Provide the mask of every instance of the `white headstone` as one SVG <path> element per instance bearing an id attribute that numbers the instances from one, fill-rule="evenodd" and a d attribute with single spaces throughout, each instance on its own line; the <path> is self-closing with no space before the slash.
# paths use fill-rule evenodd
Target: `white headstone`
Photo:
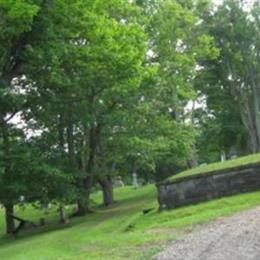
<path id="1" fill-rule="evenodd" d="M 221 162 L 226 161 L 226 155 L 225 151 L 221 151 Z"/>
<path id="2" fill-rule="evenodd" d="M 139 186 L 138 184 L 138 180 L 137 176 L 138 178 L 137 173 L 134 172 L 132 175 L 133 179 L 133 184 L 134 188 L 137 188 Z"/>

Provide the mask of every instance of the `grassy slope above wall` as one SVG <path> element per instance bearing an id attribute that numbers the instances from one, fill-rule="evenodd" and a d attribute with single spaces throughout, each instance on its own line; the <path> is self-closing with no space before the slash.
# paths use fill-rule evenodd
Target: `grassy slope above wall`
<path id="1" fill-rule="evenodd" d="M 172 181 L 185 177 L 187 177 L 200 174 L 223 170 L 226 169 L 238 167 L 256 163 L 260 163 L 260 152 L 259 154 L 255 154 L 241 157 L 235 159 L 229 160 L 222 162 L 213 163 L 208 165 L 201 166 L 191 169 L 185 171 L 171 177 L 166 180 L 167 181 Z"/>

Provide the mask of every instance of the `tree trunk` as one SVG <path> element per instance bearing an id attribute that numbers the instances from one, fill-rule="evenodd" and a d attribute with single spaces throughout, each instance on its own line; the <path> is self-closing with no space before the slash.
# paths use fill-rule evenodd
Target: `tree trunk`
<path id="1" fill-rule="evenodd" d="M 190 168 L 194 168 L 198 166 L 198 154 L 195 142 L 192 147 L 191 153 L 190 157 L 188 161 L 188 166 L 189 164 Z M 194 127 L 195 125 L 195 107 L 196 103 L 193 99 L 192 102 L 192 106 L 190 114 L 191 122 Z"/>
<path id="2" fill-rule="evenodd" d="M 77 204 L 77 212 L 74 214 L 77 216 L 84 216 L 88 213 L 89 213 L 88 201 L 87 203 L 86 198 L 82 197 L 78 199 Z"/>
<path id="3" fill-rule="evenodd" d="M 242 91 L 240 95 L 241 95 L 240 99 L 246 101 L 248 109 L 246 115 L 249 119 L 247 122 L 251 123 L 249 126 L 245 125 L 249 132 L 250 141 L 251 145 L 251 151 L 254 153 L 260 152 L 260 97 L 259 99 L 260 92 L 260 88 L 259 83 L 257 78 L 258 72 L 257 74 L 257 69 L 250 61 L 250 56 L 247 50 L 247 46 L 240 43 L 239 42 L 239 46 L 242 54 L 243 60 L 244 70 L 246 73 L 247 78 L 246 83 L 251 91 L 248 92 Z M 246 100 L 243 99 L 243 95 L 247 97 Z"/>
<path id="4" fill-rule="evenodd" d="M 64 150 L 64 142 L 65 144 L 64 136 L 64 132 L 63 117 L 61 113 L 59 116 L 58 134 L 59 136 L 59 144 L 60 152 L 62 152 L 63 154 Z"/>
<path id="5" fill-rule="evenodd" d="M 104 176 L 106 177 L 101 178 L 98 180 L 100 185 L 101 185 L 103 194 L 103 204 L 104 206 L 108 206 L 114 203 L 114 200 L 113 187 L 111 179 L 110 180 L 109 176 Z"/>
<path id="6" fill-rule="evenodd" d="M 5 176 L 10 176 L 11 174 L 11 169 L 12 165 L 11 164 L 12 162 L 10 154 L 10 146 L 8 133 L 7 126 L 3 125 L 2 130 L 4 149 L 4 159 L 3 157 L 4 165 Z M 15 224 L 14 220 L 11 216 L 13 215 L 14 211 L 14 206 L 10 199 L 7 199 L 5 204 L 4 202 L 5 211 L 6 227 L 6 233 L 8 234 L 13 232 L 15 228 Z M 9 195 L 12 196 L 12 194 Z"/>
<path id="7" fill-rule="evenodd" d="M 68 147 L 69 157 L 71 165 L 71 166 L 74 170 L 76 167 L 75 151 L 74 138 L 73 127 L 73 123 L 71 122 L 69 122 L 66 131 L 67 129 L 67 139 Z"/>
<path id="8" fill-rule="evenodd" d="M 248 133 L 249 139 L 249 148 L 252 154 L 257 152 L 257 146 L 256 135 L 253 120 L 250 107 L 251 102 L 250 101 L 248 97 L 244 101 L 239 103 L 241 118 L 244 125 Z"/>
<path id="9" fill-rule="evenodd" d="M 83 216 L 91 212 L 92 212 L 90 208 L 90 196 L 91 188 L 93 183 L 93 179 L 90 175 L 89 177 L 85 177 L 85 178 L 81 180 L 80 187 L 81 193 L 79 198 L 78 199 L 77 203 L 78 209 L 76 215 L 79 216 Z"/>
<path id="10" fill-rule="evenodd" d="M 12 203 L 9 203 L 4 205 L 5 209 L 6 228 L 6 233 L 9 234 L 14 232 L 15 228 L 15 222 L 12 216 L 14 215 L 14 207 Z"/>
<path id="11" fill-rule="evenodd" d="M 90 212 L 89 198 L 92 185 L 92 177 L 85 176 L 87 177 L 79 178 L 78 181 L 78 186 L 80 193 L 79 197 L 77 200 L 77 212 L 72 216 L 83 216 Z M 78 167 L 77 166 L 75 155 L 75 146 L 74 142 L 73 125 L 71 122 L 69 122 L 66 131 L 67 129 L 67 135 L 68 147 L 69 155 L 71 166 L 74 170 Z M 83 157 L 82 158 L 81 167 L 83 171 L 88 171 L 89 168 L 92 167 L 92 161 L 91 150 L 90 152 L 90 156 L 87 163 L 85 161 Z"/>
<path id="12" fill-rule="evenodd" d="M 253 114 L 255 128 L 256 140 L 256 152 L 260 152 L 260 115 L 259 104 L 259 100 L 258 91 L 256 90 L 256 86 L 253 86 L 253 102 L 254 104 L 253 111 L 252 115 Z"/>
<path id="13" fill-rule="evenodd" d="M 101 125 L 96 125 L 98 126 L 92 126 L 89 130 L 89 137 L 88 135 L 89 143 L 89 152 L 87 164 L 86 169 L 86 175 L 80 182 L 81 194 L 79 199 L 78 200 L 78 210 L 77 215 L 83 216 L 90 212 L 91 212 L 90 207 L 90 194 L 93 183 L 95 171 L 96 163 L 96 156 L 101 130 Z"/>

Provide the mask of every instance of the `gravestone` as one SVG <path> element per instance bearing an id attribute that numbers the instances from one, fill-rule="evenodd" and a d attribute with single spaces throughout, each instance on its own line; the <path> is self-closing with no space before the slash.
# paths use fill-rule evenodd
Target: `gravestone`
<path id="1" fill-rule="evenodd" d="M 114 183 L 114 187 L 124 187 L 125 186 L 121 176 L 117 176 Z"/>
<path id="2" fill-rule="evenodd" d="M 137 173 L 134 172 L 132 175 L 132 184 L 134 188 L 138 188 L 139 184 L 138 183 L 138 177 Z"/>

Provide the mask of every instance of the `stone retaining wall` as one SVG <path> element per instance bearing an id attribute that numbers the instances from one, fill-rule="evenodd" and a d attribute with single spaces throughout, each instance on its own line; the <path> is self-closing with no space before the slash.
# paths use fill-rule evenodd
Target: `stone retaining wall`
<path id="1" fill-rule="evenodd" d="M 260 163 L 257 163 L 228 169 L 189 176 L 170 181 L 165 181 L 157 184 L 158 195 L 158 199 L 161 209 L 168 209 L 196 203 L 224 196 L 253 191 L 260 190 Z"/>

